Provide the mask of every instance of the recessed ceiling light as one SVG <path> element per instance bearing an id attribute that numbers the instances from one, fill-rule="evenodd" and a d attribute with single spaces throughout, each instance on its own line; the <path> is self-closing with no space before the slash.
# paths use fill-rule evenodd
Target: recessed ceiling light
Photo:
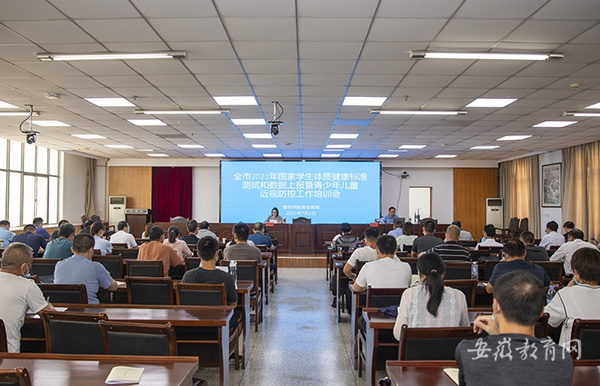
<path id="1" fill-rule="evenodd" d="M 162 153 L 148 153 L 147 155 L 151 157 L 169 157 L 169 155 Z"/>
<path id="2" fill-rule="evenodd" d="M 416 59 L 458 59 L 481 60 L 527 60 L 531 61 L 544 60 L 556 60 L 564 58 L 564 55 L 559 53 L 544 53 L 540 54 L 536 53 L 532 54 L 528 53 L 494 53 L 490 52 L 472 53 L 450 52 L 433 52 L 413 51 L 411 50 L 409 54 L 409 58 Z"/>
<path id="3" fill-rule="evenodd" d="M 600 113 L 587 113 L 571 112 L 573 113 L 564 114 L 564 115 L 580 117 L 600 117 Z M 3 114 L 1 113 L 0 113 L 1 116 Z"/>
<path id="4" fill-rule="evenodd" d="M 136 106 L 124 98 L 83 98 L 93 104 L 100 107 L 131 107 Z"/>
<path id="5" fill-rule="evenodd" d="M 81 54 L 66 54 L 44 53 L 39 53 L 36 55 L 39 61 L 66 61 L 89 60 L 124 60 L 147 59 L 167 59 L 186 58 L 187 54 L 186 51 L 172 51 L 170 52 L 152 52 L 130 53 L 119 53 L 105 52 Z"/>
<path id="6" fill-rule="evenodd" d="M 532 127 L 545 127 L 560 128 L 568 126 L 577 123 L 577 121 L 545 121 L 543 122 L 535 125 Z"/>
<path id="7" fill-rule="evenodd" d="M 134 111 L 135 114 L 158 115 L 216 115 L 228 113 L 231 111 L 229 110 L 216 109 L 208 110 L 138 110 L 140 109 Z"/>
<path id="8" fill-rule="evenodd" d="M 471 102 L 465 107 L 497 107 L 499 108 L 504 107 L 518 100 L 514 98 L 478 98 Z"/>
<path id="9" fill-rule="evenodd" d="M 33 124 L 46 127 L 66 127 L 70 126 L 70 125 L 60 121 L 54 120 L 35 120 L 34 119 Z"/>
<path id="10" fill-rule="evenodd" d="M 248 139 L 268 139 L 272 138 L 271 134 L 267 133 L 244 133 L 243 136 Z"/>
<path id="11" fill-rule="evenodd" d="M 0 108 L 4 109 L 8 108 L 15 109 L 20 107 L 1 101 L 0 102 Z"/>
<path id="12" fill-rule="evenodd" d="M 441 154 L 434 157 L 437 158 L 454 158 L 458 156 L 456 155 L 447 155 Z"/>
<path id="13" fill-rule="evenodd" d="M 226 156 L 220 153 L 206 153 L 205 156 L 208 157 L 214 157 L 212 158 L 219 157 L 224 157 Z"/>
<path id="14" fill-rule="evenodd" d="M 330 144 L 325 147 L 328 149 L 347 149 L 351 147 L 351 144 Z"/>
<path id="15" fill-rule="evenodd" d="M 151 152 L 155 150 L 151 149 L 136 149 L 137 151 L 142 152 Z"/>
<path id="16" fill-rule="evenodd" d="M 167 125 L 162 121 L 157 119 L 129 119 L 127 121 L 135 125 L 140 126 L 163 126 Z"/>
<path id="17" fill-rule="evenodd" d="M 355 139 L 357 138 L 359 134 L 331 134 L 330 137 L 330 139 Z"/>
<path id="18" fill-rule="evenodd" d="M 426 147 L 426 145 L 403 145 L 398 148 L 400 149 L 422 149 Z"/>
<path id="19" fill-rule="evenodd" d="M 257 149 L 262 148 L 269 149 L 276 148 L 278 147 L 274 144 L 252 144 L 252 147 Z"/>
<path id="20" fill-rule="evenodd" d="M 114 144 L 116 145 L 104 145 L 107 147 L 117 149 L 126 149 L 133 148 L 132 146 L 126 145 Z"/>
<path id="21" fill-rule="evenodd" d="M 195 144 L 179 144 L 176 146 L 182 147 L 180 148 L 191 149 L 201 149 L 205 147 L 203 145 Z"/>
<path id="22" fill-rule="evenodd" d="M 600 109 L 600 102 L 586 107 L 584 108 L 588 109 Z"/>
<path id="23" fill-rule="evenodd" d="M 263 153 L 263 157 L 272 158 L 281 158 L 282 156 L 282 154 L 276 153 Z"/>
<path id="24" fill-rule="evenodd" d="M 82 139 L 106 139 L 106 137 L 96 134 L 72 134 L 72 136 Z"/>
<path id="25" fill-rule="evenodd" d="M 387 98 L 385 97 L 345 97 L 343 103 L 344 106 L 382 106 L 385 102 Z"/>
<path id="26" fill-rule="evenodd" d="M 221 106 L 233 106 L 254 105 L 258 105 L 255 96 L 218 96 L 213 98 L 217 104 Z"/>
<path id="27" fill-rule="evenodd" d="M 232 119 L 232 123 L 233 123 L 238 126 L 247 125 L 266 125 L 266 121 L 263 119 Z"/>
<path id="28" fill-rule="evenodd" d="M 340 154 L 338 153 L 323 153 L 322 155 L 321 153 L 321 158 L 336 158 L 340 157 Z"/>
<path id="29" fill-rule="evenodd" d="M 391 115 L 465 115 L 468 113 L 462 110 L 450 111 L 444 111 L 422 110 L 378 110 L 372 109 L 370 114 Z"/>
<path id="30" fill-rule="evenodd" d="M 335 148 L 326 148 L 324 149 L 323 150 L 323 151 L 338 152 L 343 151 L 343 149 Z"/>
<path id="31" fill-rule="evenodd" d="M 498 139 L 496 140 L 498 141 L 510 141 L 523 140 L 532 137 L 531 135 L 509 135 L 507 136 L 502 137 Z"/>
<path id="32" fill-rule="evenodd" d="M 489 150 L 498 148 L 501 146 L 489 146 L 485 145 L 487 146 L 474 146 L 469 149 L 476 150 Z"/>
<path id="33" fill-rule="evenodd" d="M 394 158 L 398 157 L 398 154 L 387 154 L 386 153 L 378 155 L 378 158 Z"/>
<path id="34" fill-rule="evenodd" d="M 29 116 L 30 114 L 30 112 L 1 112 L 0 110 L 0 116 Z M 39 116 L 39 112 L 35 111 L 34 111 L 32 115 L 35 116 Z"/>

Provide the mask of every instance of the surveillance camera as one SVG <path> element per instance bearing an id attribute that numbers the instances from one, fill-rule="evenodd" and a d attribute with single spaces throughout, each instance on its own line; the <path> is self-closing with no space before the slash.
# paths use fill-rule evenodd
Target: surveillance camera
<path id="1" fill-rule="evenodd" d="M 34 133 L 27 134 L 26 139 L 26 140 L 28 144 L 32 144 L 36 143 L 36 135 L 35 133 Z"/>
<path id="2" fill-rule="evenodd" d="M 408 175 L 407 171 L 403 171 L 402 175 L 401 176 L 402 179 L 405 179 L 409 177 L 409 173 Z"/>
<path id="3" fill-rule="evenodd" d="M 272 124 L 271 127 L 271 134 L 275 136 L 279 134 L 279 124 Z"/>

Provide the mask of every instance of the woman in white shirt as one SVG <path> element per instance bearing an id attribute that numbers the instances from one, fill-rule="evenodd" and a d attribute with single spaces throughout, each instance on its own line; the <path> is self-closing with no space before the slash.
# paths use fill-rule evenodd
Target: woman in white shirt
<path id="1" fill-rule="evenodd" d="M 187 245 L 187 243 L 179 239 L 181 232 L 178 226 L 170 226 L 168 229 L 168 239 L 165 239 L 163 243 L 168 245 L 172 247 L 176 253 L 180 258 L 185 259 L 193 256 L 193 254 Z"/>
<path id="2" fill-rule="evenodd" d="M 399 340 L 403 324 L 409 327 L 461 327 L 470 325 L 465 294 L 456 289 L 444 286 L 445 267 L 442 259 L 436 252 L 423 254 L 417 261 L 417 268 L 421 282 L 409 288 L 403 293 L 398 310 L 398 314 L 393 331 L 395 338 Z"/>
<path id="3" fill-rule="evenodd" d="M 417 236 L 412 233 L 414 233 L 413 228 L 413 224 L 410 222 L 405 222 L 402 228 L 402 235 L 397 237 L 396 240 L 397 244 L 397 248 L 399 251 L 403 251 L 404 245 L 412 245 Z"/>
<path id="4" fill-rule="evenodd" d="M 571 260 L 573 272 L 573 279 L 568 286 L 558 291 L 556 295 L 550 303 L 546 306 L 545 311 L 550 314 L 549 325 L 553 327 L 558 327 L 562 325 L 559 344 L 568 343 L 571 337 L 572 325 L 574 320 L 578 318 L 583 319 L 600 319 L 600 285 L 600 251 L 590 248 L 581 248 L 574 253 Z"/>

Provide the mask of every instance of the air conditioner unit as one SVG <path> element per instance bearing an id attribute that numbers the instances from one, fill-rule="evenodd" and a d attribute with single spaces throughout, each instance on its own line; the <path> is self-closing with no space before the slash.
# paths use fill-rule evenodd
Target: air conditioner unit
<path id="1" fill-rule="evenodd" d="M 486 224 L 493 224 L 497 228 L 501 229 L 504 228 L 503 198 L 486 198 Z"/>
<path id="2" fill-rule="evenodd" d="M 124 196 L 109 196 L 109 225 L 116 227 L 120 221 L 125 221 L 126 197 Z"/>

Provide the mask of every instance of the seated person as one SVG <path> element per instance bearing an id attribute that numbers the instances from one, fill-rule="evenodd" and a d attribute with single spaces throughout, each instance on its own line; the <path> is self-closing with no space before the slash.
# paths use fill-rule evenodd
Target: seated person
<path id="1" fill-rule="evenodd" d="M 397 245 L 398 251 L 403 251 L 405 245 L 409 246 L 413 246 L 414 240 L 418 237 L 414 233 L 414 228 L 412 222 L 405 222 L 402 228 L 402 235 L 396 238 Z"/>
<path id="2" fill-rule="evenodd" d="M 559 246 L 563 244 L 567 241 L 565 237 L 557 233 L 559 225 L 555 221 L 551 221 L 546 224 L 546 230 L 545 228 L 546 235 L 543 236 L 539 244 L 539 246 L 549 250 L 551 246 Z"/>
<path id="3" fill-rule="evenodd" d="M 111 254 L 112 250 L 112 244 L 107 240 L 103 238 L 106 229 L 104 225 L 101 221 L 95 221 L 90 230 L 90 234 L 93 235 L 95 242 L 94 249 L 100 250 L 101 255 Z"/>
<path id="4" fill-rule="evenodd" d="M 265 245 L 269 251 L 274 249 L 272 240 L 270 236 L 264 234 L 265 230 L 264 224 L 260 222 L 255 222 L 253 229 L 253 234 L 248 237 L 248 240 L 252 241 L 256 245 Z"/>
<path id="5" fill-rule="evenodd" d="M 265 223 L 272 223 L 276 224 L 279 223 L 283 223 L 286 221 L 279 215 L 279 211 L 277 207 L 274 207 L 271 212 L 271 215 L 266 218 Z"/>
<path id="6" fill-rule="evenodd" d="M 42 292 L 36 283 L 32 280 L 24 277 L 29 275 L 33 259 L 32 249 L 28 245 L 18 242 L 13 242 L 4 250 L 1 261 L 0 276 L 0 318 L 4 322 L 7 336 L 8 353 L 20 353 L 21 329 L 24 324 L 26 313 L 30 311 L 36 314 L 43 310 L 54 310 L 53 306 L 45 299 Z"/>
<path id="7" fill-rule="evenodd" d="M 370 227 L 365 230 L 364 234 L 365 246 L 355 249 L 345 264 L 343 270 L 344 273 L 349 279 L 354 280 L 357 276 L 351 271 L 355 268 L 358 261 L 362 261 L 364 262 L 377 260 L 378 256 L 376 247 L 377 239 L 379 238 L 380 232 L 377 227 Z"/>
<path id="8" fill-rule="evenodd" d="M 416 238 L 413 242 L 413 246 L 411 252 L 411 257 L 416 257 L 420 254 L 443 242 L 441 239 L 433 235 L 434 231 L 435 233 L 436 226 L 435 222 L 431 220 L 426 220 L 422 226 L 423 236 Z"/>
<path id="9" fill-rule="evenodd" d="M 163 244 L 164 238 L 164 232 L 162 228 L 158 226 L 154 226 L 149 229 L 148 234 L 151 241 L 143 243 L 140 247 L 137 259 L 140 260 L 161 260 L 163 263 L 164 277 L 168 277 L 170 267 L 183 266 L 184 264 L 184 260 L 178 256 L 174 249 L 167 245 Z"/>
<path id="10" fill-rule="evenodd" d="M 459 227 L 460 231 L 459 241 L 470 241 L 474 240 L 471 233 L 467 231 L 462 229 L 462 225 L 460 221 L 457 220 L 452 222 L 452 225 L 455 225 Z"/>
<path id="11" fill-rule="evenodd" d="M 196 235 L 197 238 L 200 239 L 206 236 L 210 236 L 214 238 L 214 239 L 218 241 L 218 238 L 216 234 L 211 231 L 210 230 L 210 223 L 205 220 L 198 224 L 199 229 Z"/>
<path id="12" fill-rule="evenodd" d="M 540 280 L 544 286 L 549 286 L 551 282 L 545 270 L 541 267 L 530 262 L 525 261 L 525 246 L 520 240 L 512 239 L 505 243 L 503 249 L 504 259 L 494 267 L 492 274 L 486 286 L 486 291 L 489 295 L 494 292 L 494 286 L 497 279 L 507 273 L 516 270 L 522 270 L 528 272 Z"/>
<path id="13" fill-rule="evenodd" d="M 393 229 L 386 234 L 395 238 L 397 238 L 403 234 L 403 223 L 401 219 L 400 218 L 396 218 L 393 223 Z"/>
<path id="14" fill-rule="evenodd" d="M 97 293 L 100 287 L 112 291 L 116 291 L 118 287 L 117 283 L 101 263 L 92 261 L 94 253 L 94 238 L 87 234 L 79 234 L 73 240 L 72 250 L 74 255 L 57 263 L 54 272 L 54 282 L 57 284 L 85 284 L 87 292 L 89 304 L 99 304 Z"/>
<path id="15" fill-rule="evenodd" d="M 188 221 L 186 225 L 187 231 L 188 229 L 188 234 L 180 237 L 180 240 L 184 241 L 186 244 L 191 245 L 196 245 L 200 239 L 196 236 L 199 230 L 198 223 L 196 220 L 192 219 L 193 220 Z"/>
<path id="16" fill-rule="evenodd" d="M 437 245 L 427 251 L 427 253 L 434 252 L 438 254 L 443 260 L 449 260 L 470 261 L 470 253 L 468 249 L 458 243 L 458 239 L 460 235 L 460 229 L 455 225 L 450 225 L 446 230 L 444 242 Z"/>
<path id="17" fill-rule="evenodd" d="M 227 296 L 227 305 L 237 307 L 237 297 L 236 286 L 232 276 L 228 273 L 222 271 L 216 268 L 219 251 L 219 243 L 213 238 L 209 236 L 204 236 L 198 243 L 198 254 L 201 259 L 200 266 L 184 273 L 181 283 L 225 284 Z M 240 311 L 236 308 L 229 325 L 232 330 L 239 322 L 241 315 Z"/>
<path id="18" fill-rule="evenodd" d="M 352 230 L 352 226 L 348 223 L 342 223 L 339 228 L 339 234 L 335 236 L 332 240 L 332 246 L 337 249 L 339 247 L 349 247 L 359 239 L 351 234 Z"/>
<path id="19" fill-rule="evenodd" d="M 388 208 L 388 213 L 378 220 L 379 223 L 386 224 L 393 224 L 396 219 L 399 219 L 399 217 L 396 213 L 396 208 L 392 206 Z"/>
<path id="20" fill-rule="evenodd" d="M 67 223 L 60 226 L 59 231 L 59 237 L 50 241 L 47 245 L 43 258 L 54 259 L 64 259 L 72 256 L 71 248 L 73 244 L 73 240 L 75 236 L 75 228 L 73 224 Z"/>
<path id="21" fill-rule="evenodd" d="M 523 242 L 525 246 L 526 254 L 525 261 L 549 261 L 549 257 L 546 249 L 538 246 L 534 245 L 535 238 L 533 233 L 529 231 L 525 231 L 520 234 L 519 239 Z"/>
<path id="22" fill-rule="evenodd" d="M 94 223 L 96 221 L 90 220 L 86 220 L 83 224 L 81 229 L 78 234 L 91 234 L 91 227 Z"/>
<path id="23" fill-rule="evenodd" d="M 36 229 L 36 234 L 43 236 L 46 241 L 49 241 L 51 237 L 47 230 L 43 227 L 43 220 L 41 217 L 37 217 L 33 219 L 33 224 L 35 225 Z"/>
<path id="24" fill-rule="evenodd" d="M 571 356 L 549 338 L 539 339 L 534 336 L 535 324 L 543 312 L 546 301 L 546 292 L 542 283 L 532 275 L 522 270 L 518 270 L 506 274 L 498 279 L 494 293 L 493 315 L 479 315 L 475 321 L 474 328 L 476 333 L 486 332 L 490 335 L 477 339 L 463 340 L 456 348 L 456 360 L 459 370 L 459 385 L 571 385 L 573 374 L 573 361 Z"/>
<path id="25" fill-rule="evenodd" d="M 566 243 L 568 240 L 569 232 L 576 228 L 574 222 L 570 221 L 566 221 L 563 225 L 563 229 L 564 231 L 563 236 Z"/>
<path id="26" fill-rule="evenodd" d="M 118 243 L 123 244 L 127 244 L 127 248 L 131 249 L 137 247 L 137 243 L 134 236 L 130 232 L 130 228 L 129 224 L 125 221 L 120 221 L 117 225 L 117 232 L 113 234 L 110 238 L 110 243 L 113 244 Z"/>
<path id="27" fill-rule="evenodd" d="M 181 232 L 178 226 L 170 226 L 168 229 L 168 239 L 164 239 L 163 244 L 167 245 L 174 249 L 174 250 L 181 259 L 185 259 L 193 256 L 193 254 L 186 243 L 179 239 Z"/>
<path id="28" fill-rule="evenodd" d="M 486 224 L 483 230 L 484 236 L 481 242 L 476 245 L 475 250 L 479 250 L 481 246 L 482 247 L 503 247 L 503 244 L 498 242 L 494 239 L 496 230 L 495 226 L 492 224 Z"/>
<path id="29" fill-rule="evenodd" d="M 403 324 L 409 327 L 461 327 L 470 325 L 466 298 L 463 292 L 457 289 L 444 286 L 445 266 L 443 261 L 436 253 L 426 253 L 417 260 L 417 268 L 421 283 L 407 289 L 403 294 L 398 309 L 398 314 L 393 331 L 395 338 L 400 341 L 401 328 Z"/>
<path id="30" fill-rule="evenodd" d="M 145 226 L 145 230 L 142 232 L 141 237 L 143 239 L 149 239 L 149 230 L 155 225 L 151 222 L 148 222 Z"/>
<path id="31" fill-rule="evenodd" d="M 262 258 L 261 251 L 253 245 L 249 245 L 248 241 L 249 233 L 249 226 L 245 223 L 240 222 L 234 225 L 232 230 L 234 238 L 235 244 L 226 247 L 223 252 L 224 260 L 228 261 L 233 260 L 254 260 L 259 263 L 262 262 Z"/>
<path id="32" fill-rule="evenodd" d="M 0 223 L 0 248 L 7 248 L 10 243 L 13 239 L 15 235 L 15 233 L 11 231 L 10 230 L 10 222 L 7 220 L 1 220 Z"/>
<path id="33" fill-rule="evenodd" d="M 51 233 L 51 240 L 53 240 L 59 238 L 59 230 L 61 226 L 70 222 L 67 220 L 63 219 L 58 222 L 58 229 Z"/>
<path id="34" fill-rule="evenodd" d="M 569 342 L 571 335 L 573 321 L 578 318 L 583 319 L 600 319 L 600 285 L 600 251 L 588 248 L 583 248 L 577 250 L 573 255 L 571 262 L 573 273 L 573 278 L 567 287 L 560 289 L 544 310 L 550 314 L 549 325 L 553 327 L 559 327 L 562 325 L 560 336 L 559 344 L 563 345 Z"/>
<path id="35" fill-rule="evenodd" d="M 564 270 L 565 276 L 571 276 L 573 273 L 571 266 L 571 259 L 575 251 L 582 248 L 589 248 L 599 250 L 596 246 L 588 242 L 584 241 L 584 234 L 582 230 L 576 228 L 569 232 L 569 241 L 561 245 L 550 258 L 550 261 L 563 261 Z"/>
<path id="36" fill-rule="evenodd" d="M 46 248 L 47 242 L 43 236 L 37 234 L 35 225 L 31 224 L 26 224 L 23 229 L 23 233 L 15 235 L 13 238 L 13 242 L 20 242 L 25 244 L 31 247 L 33 252 L 33 257 L 40 257 L 40 253 Z"/>

